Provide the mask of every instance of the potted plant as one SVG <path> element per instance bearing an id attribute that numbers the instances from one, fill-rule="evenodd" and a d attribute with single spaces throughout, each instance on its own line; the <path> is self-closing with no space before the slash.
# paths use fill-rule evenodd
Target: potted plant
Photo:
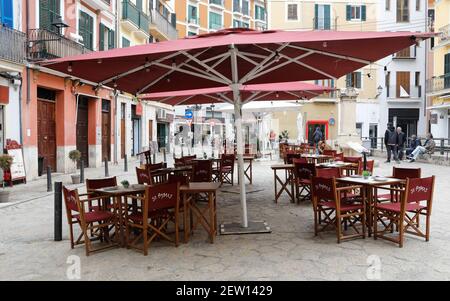
<path id="1" fill-rule="evenodd" d="M 130 184 L 127 180 L 123 180 L 122 182 L 121 180 L 121 183 L 125 189 L 129 188 Z"/>
<path id="2" fill-rule="evenodd" d="M 81 157 L 81 152 L 78 150 L 73 150 L 69 152 L 69 157 L 75 165 L 76 167 L 77 162 L 80 161 Z M 73 184 L 80 184 L 80 174 L 73 174 L 74 175 L 71 175 Z"/>
<path id="3" fill-rule="evenodd" d="M 9 155 L 5 154 L 1 154 L 3 155 L 0 155 L 0 170 L 1 174 L 0 175 L 0 180 L 2 184 L 3 189 L 4 187 L 4 175 L 5 171 L 8 173 L 13 162 L 13 158 Z M 0 192 L 0 203 L 9 201 L 9 191 L 2 189 Z"/>
<path id="4" fill-rule="evenodd" d="M 364 179 L 368 179 L 370 176 L 370 171 L 366 170 L 365 169 L 362 173 L 362 175 Z"/>
<path id="5" fill-rule="evenodd" d="M 284 132 L 283 130 L 279 136 L 280 143 L 281 142 L 287 142 L 289 138 L 289 132 L 286 130 L 284 130 Z"/>

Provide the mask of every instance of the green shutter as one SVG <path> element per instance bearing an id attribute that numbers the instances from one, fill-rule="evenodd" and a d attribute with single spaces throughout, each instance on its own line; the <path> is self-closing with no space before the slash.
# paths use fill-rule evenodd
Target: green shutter
<path id="1" fill-rule="evenodd" d="M 315 4 L 315 14 L 314 29 L 318 29 L 319 20 L 318 19 L 318 14 L 319 16 L 318 11 L 318 4 Z"/>
<path id="2" fill-rule="evenodd" d="M 39 24 L 41 29 L 44 29 L 55 32 L 57 31 L 57 29 L 54 25 L 53 27 L 52 24 L 56 19 L 57 16 L 60 16 L 60 1 L 58 0 L 40 0 L 39 3 Z"/>
<path id="3" fill-rule="evenodd" d="M 108 33 L 108 49 L 112 49 L 116 48 L 115 37 L 115 31 L 113 30 L 109 30 Z"/>
<path id="4" fill-rule="evenodd" d="M 101 23 L 100 22 L 99 31 L 99 51 L 101 51 L 105 50 L 104 48 L 104 44 L 105 40 L 104 42 L 105 30 L 105 26 Z"/>
<path id="5" fill-rule="evenodd" d="M 324 29 L 328 30 L 331 29 L 331 14 L 330 5 L 324 5 Z"/>
<path id="6" fill-rule="evenodd" d="M 346 20 L 349 21 L 351 20 L 351 5 L 347 5 L 346 8 Z"/>
<path id="7" fill-rule="evenodd" d="M 362 87 L 362 83 L 361 72 L 356 72 L 356 82 L 355 87 L 359 89 Z"/>
<path id="8" fill-rule="evenodd" d="M 361 19 L 362 21 L 366 21 L 366 5 L 362 5 L 361 8 Z"/>
<path id="9" fill-rule="evenodd" d="M 346 87 L 351 87 L 352 85 L 352 74 L 350 73 L 346 75 Z"/>

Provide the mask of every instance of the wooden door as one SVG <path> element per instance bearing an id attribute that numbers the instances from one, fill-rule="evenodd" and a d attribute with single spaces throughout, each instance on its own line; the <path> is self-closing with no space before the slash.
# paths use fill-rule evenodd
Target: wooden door
<path id="1" fill-rule="evenodd" d="M 126 117 L 125 110 L 125 103 L 122 103 L 121 106 L 121 126 L 120 124 L 121 130 L 121 158 L 123 158 L 125 157 L 126 149 L 126 122 L 125 115 Z"/>
<path id="2" fill-rule="evenodd" d="M 397 98 L 403 97 L 409 97 L 410 91 L 410 72 L 396 72 L 396 92 Z"/>
<path id="3" fill-rule="evenodd" d="M 111 145 L 110 140 L 111 142 L 110 135 L 110 113 L 108 112 L 102 112 L 102 159 L 103 161 L 106 157 L 107 158 L 109 162 L 110 158 L 110 147 Z"/>
<path id="4" fill-rule="evenodd" d="M 153 120 L 149 120 L 149 140 L 150 142 L 153 141 Z"/>
<path id="5" fill-rule="evenodd" d="M 77 117 L 76 136 L 76 147 L 81 153 L 81 158 L 83 159 L 85 167 L 89 166 L 89 157 L 88 134 L 88 98 L 80 97 L 78 103 Z"/>
<path id="6" fill-rule="evenodd" d="M 56 134 L 55 111 L 55 102 L 48 101 L 44 100 L 38 100 L 37 114 L 38 132 L 38 156 L 44 158 L 44 168 L 50 165 L 52 172 L 56 171 Z"/>

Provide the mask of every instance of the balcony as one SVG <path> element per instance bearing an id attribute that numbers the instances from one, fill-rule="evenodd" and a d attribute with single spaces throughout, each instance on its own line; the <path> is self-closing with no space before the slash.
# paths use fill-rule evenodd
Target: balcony
<path id="1" fill-rule="evenodd" d="M 387 87 L 386 86 L 386 90 L 388 101 L 408 101 L 415 102 L 420 101 L 421 98 L 423 93 L 422 92 L 422 87 L 413 85 L 404 87 L 405 86 L 398 86 L 392 85 Z"/>
<path id="2" fill-rule="evenodd" d="M 339 97 L 339 91 L 337 90 L 333 91 L 332 91 L 321 94 L 311 99 L 311 101 L 316 102 L 337 102 L 337 101 Z"/>
<path id="3" fill-rule="evenodd" d="M 448 93 L 450 93 L 450 73 L 436 77 L 430 78 L 432 79 L 427 80 L 427 96 L 436 96 Z"/>
<path id="4" fill-rule="evenodd" d="M 191 16 L 186 19 L 186 23 L 191 26 L 195 26 L 198 27 L 199 25 L 200 20 L 199 19 L 197 16 Z"/>
<path id="5" fill-rule="evenodd" d="M 103 11 L 107 11 L 110 9 L 111 5 L 111 0 L 84 0 L 84 2 L 94 9 Z"/>
<path id="6" fill-rule="evenodd" d="M 173 24 L 163 16 L 160 12 L 156 10 L 152 10 L 151 13 L 150 32 L 156 39 L 161 40 L 173 40 L 178 38 L 178 33 L 176 29 Z"/>
<path id="7" fill-rule="evenodd" d="M 137 37 L 143 39 L 149 37 L 149 22 L 150 24 L 149 18 L 146 14 L 137 8 L 131 1 L 127 0 L 123 0 L 122 5 L 122 25 L 130 31 L 135 33 Z"/>
<path id="8" fill-rule="evenodd" d="M 337 16 L 334 20 L 330 18 L 313 18 L 314 31 L 315 30 L 337 30 Z"/>
<path id="9" fill-rule="evenodd" d="M 222 7 L 224 6 L 223 0 L 209 0 L 209 3 L 215 5 Z"/>
<path id="10" fill-rule="evenodd" d="M 392 55 L 394 60 L 402 60 L 415 59 L 416 57 L 416 47 L 414 46 L 410 46 L 412 47 L 408 47 Z"/>
<path id="11" fill-rule="evenodd" d="M 450 24 L 447 25 L 438 29 L 439 34 L 435 48 L 438 47 L 442 47 L 450 44 Z"/>
<path id="12" fill-rule="evenodd" d="M 37 61 L 58 58 L 82 54 L 91 52 L 81 44 L 78 43 L 65 37 L 44 29 L 31 29 L 29 31 L 27 55 L 29 61 Z"/>
<path id="13" fill-rule="evenodd" d="M 26 36 L 25 33 L 6 27 L 5 27 L 0 24 L 0 60 L 3 60 L 14 63 L 24 63 L 25 55 Z"/>

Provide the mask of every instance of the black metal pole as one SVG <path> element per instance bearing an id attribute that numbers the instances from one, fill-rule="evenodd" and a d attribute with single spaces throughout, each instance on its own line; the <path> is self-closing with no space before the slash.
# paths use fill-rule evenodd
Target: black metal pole
<path id="1" fill-rule="evenodd" d="M 108 161 L 108 160 L 105 156 L 104 160 L 105 166 L 105 177 L 109 177 Z"/>
<path id="2" fill-rule="evenodd" d="M 47 192 L 51 192 L 52 190 L 52 184 L 51 171 L 51 167 L 49 166 L 47 166 Z"/>
<path id="3" fill-rule="evenodd" d="M 80 183 L 84 183 L 84 161 L 82 158 L 80 161 Z"/>
<path id="4" fill-rule="evenodd" d="M 128 154 L 124 154 L 124 171 L 127 172 L 128 170 L 127 155 Z"/>
<path id="5" fill-rule="evenodd" d="M 363 170 L 366 171 L 367 169 L 367 153 L 365 152 L 363 152 Z"/>
<path id="6" fill-rule="evenodd" d="M 61 241 L 62 239 L 62 182 L 55 182 L 54 203 L 54 240 L 57 241 Z"/>

